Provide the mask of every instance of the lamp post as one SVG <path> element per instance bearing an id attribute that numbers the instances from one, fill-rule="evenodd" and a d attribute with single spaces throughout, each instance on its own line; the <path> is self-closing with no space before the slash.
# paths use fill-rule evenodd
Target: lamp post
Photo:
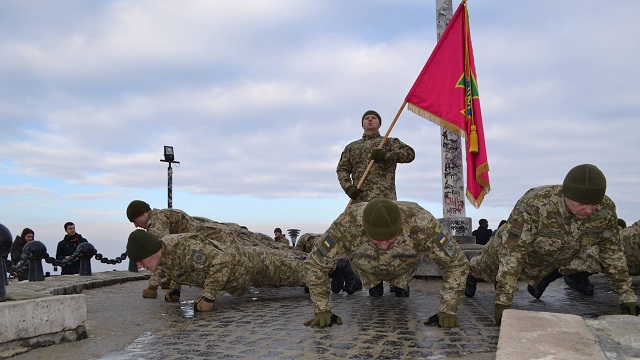
<path id="1" fill-rule="evenodd" d="M 164 158 L 159 161 L 168 163 L 168 208 L 172 208 L 172 174 L 173 172 L 171 164 L 174 163 L 179 166 L 180 162 L 174 160 L 174 153 L 173 146 L 164 146 Z"/>

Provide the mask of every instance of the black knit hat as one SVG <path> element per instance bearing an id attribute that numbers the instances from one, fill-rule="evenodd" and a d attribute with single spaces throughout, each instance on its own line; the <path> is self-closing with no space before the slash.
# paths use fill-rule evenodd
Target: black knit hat
<path id="1" fill-rule="evenodd" d="M 363 115 L 361 121 L 361 125 L 364 120 L 364 118 L 368 115 L 372 115 L 376 116 L 379 120 L 381 126 L 381 117 L 376 111 L 372 110 L 367 110 Z"/>
<path id="2" fill-rule="evenodd" d="M 162 247 L 161 241 L 154 235 L 142 229 L 135 229 L 129 236 L 126 247 L 127 255 L 133 262 L 138 262 L 158 252 Z"/>
<path id="3" fill-rule="evenodd" d="M 377 198 L 370 201 L 363 210 L 362 220 L 365 232 L 371 239 L 379 241 L 384 241 L 392 239 L 400 233 L 402 229 L 403 223 L 402 215 L 398 206 L 394 201 L 382 198 Z"/>
<path id="4" fill-rule="evenodd" d="M 127 214 L 127 218 L 132 222 L 138 217 L 146 212 L 151 210 L 150 205 L 147 203 L 141 200 L 133 200 L 128 206 L 126 212 Z"/>
<path id="5" fill-rule="evenodd" d="M 584 204 L 599 204 L 603 201 L 606 189 L 606 179 L 604 175 L 596 166 L 589 164 L 582 164 L 571 169 L 565 177 L 562 187 L 562 193 L 565 198 Z"/>

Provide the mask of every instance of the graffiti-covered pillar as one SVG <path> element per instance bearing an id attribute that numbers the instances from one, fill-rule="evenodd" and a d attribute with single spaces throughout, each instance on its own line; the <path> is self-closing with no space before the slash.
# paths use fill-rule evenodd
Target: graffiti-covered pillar
<path id="1" fill-rule="evenodd" d="M 457 241 L 462 243 L 475 242 L 471 236 L 472 227 L 471 218 L 466 217 L 465 206 L 465 198 L 464 175 L 462 159 L 462 155 L 461 138 L 457 133 L 441 128 L 442 183 L 443 193 L 443 217 L 441 221 L 446 228 L 450 229 L 451 233 L 455 236 Z M 453 9 L 451 0 L 436 0 L 437 28 L 437 37 L 439 40 L 452 16 Z"/>

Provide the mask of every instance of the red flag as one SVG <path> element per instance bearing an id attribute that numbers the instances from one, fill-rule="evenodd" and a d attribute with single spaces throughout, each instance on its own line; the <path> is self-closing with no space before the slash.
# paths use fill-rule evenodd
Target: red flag
<path id="1" fill-rule="evenodd" d="M 477 209 L 490 189 L 487 158 L 474 59 L 465 0 L 458 7 L 428 60 L 406 98 L 410 111 L 466 138 L 467 189 L 466 196 Z"/>

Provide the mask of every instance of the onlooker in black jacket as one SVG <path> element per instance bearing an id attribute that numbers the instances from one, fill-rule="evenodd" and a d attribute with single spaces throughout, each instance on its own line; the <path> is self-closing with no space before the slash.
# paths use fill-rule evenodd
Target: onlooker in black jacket
<path id="1" fill-rule="evenodd" d="M 76 229 L 74 223 L 68 221 L 64 226 L 66 234 L 63 240 L 58 243 L 56 254 L 56 260 L 63 260 L 68 258 L 75 253 L 77 246 L 81 243 L 88 241 L 78 233 L 76 233 Z M 62 267 L 61 275 L 78 274 L 80 270 L 80 259 L 77 260 Z"/>
<path id="2" fill-rule="evenodd" d="M 479 222 L 479 227 L 471 233 L 476 239 L 476 243 L 479 244 L 484 245 L 488 242 L 491 237 L 493 233 L 491 229 L 488 228 L 488 221 L 485 219 L 480 219 Z"/>

